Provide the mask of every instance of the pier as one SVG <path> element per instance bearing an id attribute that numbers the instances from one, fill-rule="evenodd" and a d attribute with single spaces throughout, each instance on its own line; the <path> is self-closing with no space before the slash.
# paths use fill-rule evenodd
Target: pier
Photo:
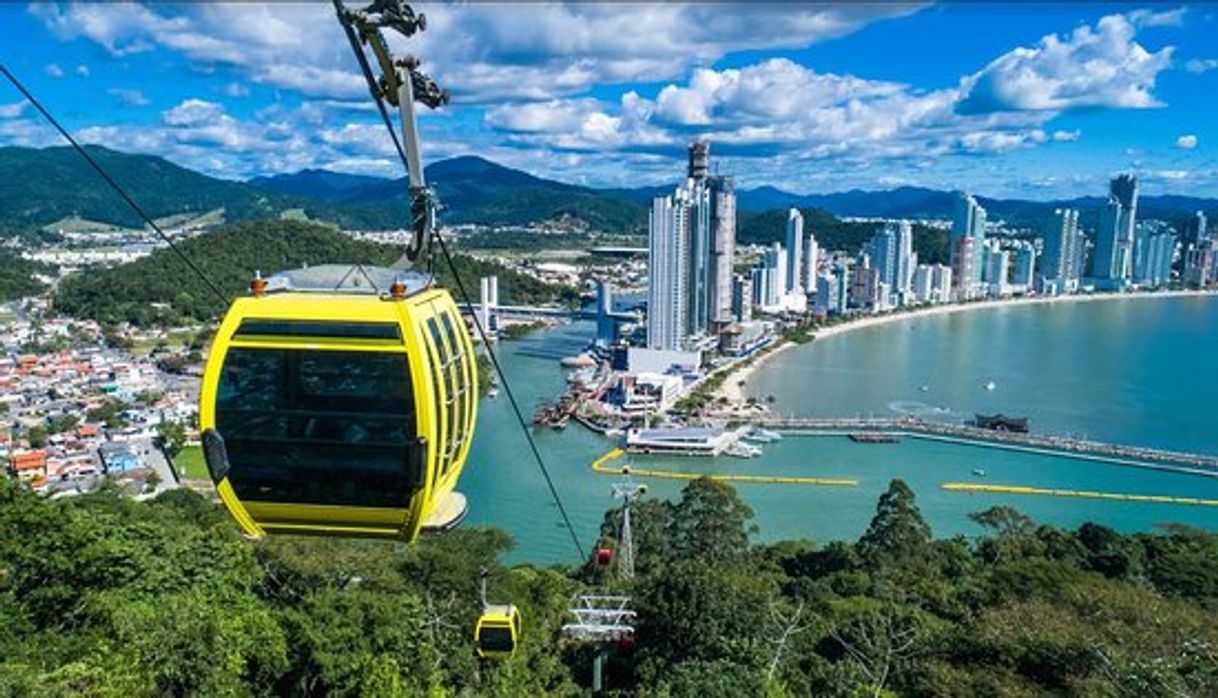
<path id="1" fill-rule="evenodd" d="M 873 433 L 896 437 L 902 435 L 1060 455 L 1141 467 L 1148 467 L 1218 477 L 1218 456 L 1116 444 L 1072 437 L 991 430 L 972 426 L 934 422 L 911 417 L 887 418 L 832 418 L 782 417 L 759 415 L 735 419 L 767 428 L 785 432 L 798 433 L 844 435 Z"/>
<path id="2" fill-rule="evenodd" d="M 1133 502 L 1145 502 L 1218 507 L 1218 500 L 1175 496 L 1104 492 L 1040 488 L 1023 486 L 995 485 L 949 482 L 941 485 L 943 490 L 972 493 L 1010 494 L 1083 498 Z"/>

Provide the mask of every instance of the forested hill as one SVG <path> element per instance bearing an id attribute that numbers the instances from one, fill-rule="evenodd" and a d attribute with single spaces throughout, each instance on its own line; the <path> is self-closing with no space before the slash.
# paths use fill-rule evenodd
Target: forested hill
<path id="1" fill-rule="evenodd" d="M 178 247 L 229 299 L 245 293 L 255 270 L 267 275 L 305 265 L 355 263 L 385 266 L 399 259 L 402 248 L 359 241 L 329 228 L 313 224 L 279 220 L 237 224 L 178 243 Z M 139 324 L 168 324 L 217 318 L 226 308 L 201 279 L 171 249 L 163 248 L 137 261 L 108 270 L 72 275 L 61 282 L 54 299 L 56 308 L 67 314 L 108 323 L 127 321 Z M 570 292 L 488 263 L 458 255 L 455 261 L 467 289 L 477 289 L 478 275 L 499 274 L 506 296 L 525 303 L 560 299 Z M 440 281 L 452 281 L 446 272 Z M 154 304 L 168 304 L 168 308 L 157 308 Z"/>
<path id="2" fill-rule="evenodd" d="M 1089 523 L 1073 531 L 1037 525 L 1014 510 L 1000 506 L 974 516 L 987 533 L 978 539 L 933 540 L 910 488 L 896 480 L 881 498 L 870 526 L 857 542 L 749 544 L 751 512 L 729 486 L 702 478 L 689 484 L 677 502 L 642 499 L 634 513 L 638 576 L 631 582 L 613 581 L 601 567 L 504 567 L 497 559 L 511 541 L 496 530 L 458 529 L 398 551 L 392 543 L 275 537 L 256 545 L 244 540 L 219 506 L 183 489 L 138 504 L 109 492 L 49 502 L 0 477 L 0 695 L 181 696 L 193 695 L 588 696 L 592 649 L 563 639 L 572 593 L 628 593 L 637 612 L 635 643 L 611 647 L 606 676 L 611 695 L 723 698 L 746 696 L 1210 696 L 1218 694 L 1218 536 L 1190 529 L 1129 536 Z M 489 570 L 489 597 L 521 607 L 522 643 L 513 659 L 498 663 L 477 661 L 472 644 L 480 568 Z M 618 514 L 609 512 L 601 530 L 611 547 Z"/>
<path id="3" fill-rule="evenodd" d="M 142 220 L 92 169 L 84 159 L 70 147 L 30 148 L 0 146 L 0 221 L 12 225 L 45 225 L 73 216 L 126 227 L 142 227 Z M 274 217 L 292 204 L 282 197 L 273 197 L 245 184 L 216 179 L 176 165 L 160 157 L 122 153 L 98 146 L 84 146 L 90 155 L 154 218 L 185 214 L 202 214 L 222 207 L 230 220 L 258 217 Z"/>
<path id="4" fill-rule="evenodd" d="M 87 151 L 153 219 L 184 215 L 198 216 L 222 209 L 225 222 L 278 217 L 286 212 L 302 212 L 310 218 L 357 229 L 380 229 L 407 226 L 406 181 L 353 176 L 316 170 L 239 182 L 214 178 L 179 166 L 157 156 L 122 153 L 99 146 L 86 146 Z M 568 218 L 578 219 L 594 229 L 612 232 L 640 232 L 647 221 L 645 209 L 637 203 L 590 189 L 539 178 L 472 156 L 436 162 L 427 168 L 430 185 L 436 189 L 445 207 L 445 222 L 514 225 Z M 124 227 L 142 227 L 142 219 L 96 174 L 81 156 L 68 147 L 42 148 L 0 147 L 0 223 L 0 229 L 29 230 L 73 217 Z"/>
<path id="5" fill-rule="evenodd" d="M 618 233 L 645 233 L 646 211 L 642 204 L 613 192 L 598 190 L 537 177 L 475 156 L 461 156 L 432 163 L 425 168 L 426 181 L 436 192 L 445 209 L 444 222 L 457 224 L 470 223 L 505 225 L 521 225 L 542 221 L 577 219 L 596 230 Z M 306 170 L 301 172 L 253 179 L 249 183 L 268 192 L 311 197 L 325 201 L 353 214 L 365 215 L 386 209 L 403 207 L 406 203 L 407 182 L 405 178 L 395 180 L 349 175 L 321 170 Z"/>

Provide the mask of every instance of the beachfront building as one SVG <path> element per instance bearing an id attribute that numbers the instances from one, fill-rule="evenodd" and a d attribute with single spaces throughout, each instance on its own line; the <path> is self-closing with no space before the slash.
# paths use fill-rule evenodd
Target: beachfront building
<path id="1" fill-rule="evenodd" d="M 786 253 L 783 292 L 787 294 L 796 293 L 803 293 L 804 287 L 802 283 L 803 271 L 802 257 L 803 235 L 803 216 L 797 208 L 790 208 L 786 228 L 786 242 L 785 247 Z"/>
<path id="2" fill-rule="evenodd" d="M 1009 280 L 1011 254 L 1008 250 L 1001 248 L 997 240 L 989 240 L 985 246 L 984 258 L 985 262 L 982 277 L 988 295 L 995 297 L 1000 297 L 1010 294 Z"/>
<path id="3" fill-rule="evenodd" d="M 1184 281 L 1186 285 L 1197 288 L 1207 287 L 1216 282 L 1216 269 L 1218 269 L 1218 242 L 1213 238 L 1208 238 L 1192 245 L 1185 257 L 1184 274 Z"/>
<path id="4" fill-rule="evenodd" d="M 813 233 L 809 232 L 807 238 L 804 252 L 803 277 L 802 284 L 806 292 L 810 294 L 815 292 L 816 288 L 816 280 L 819 267 L 819 263 L 820 251 L 818 242 Z"/>
<path id="5" fill-rule="evenodd" d="M 1053 295 L 1077 292 L 1081 270 L 1081 262 L 1085 239 L 1078 226 L 1078 209 L 1055 209 L 1042 226 L 1043 252 L 1041 256 L 1038 279 L 1039 289 L 1042 294 Z"/>
<path id="6" fill-rule="evenodd" d="M 1132 276 L 1134 239 L 1138 191 L 1136 178 L 1127 172 L 1110 181 L 1109 198 L 1101 211 L 1099 226 L 1096 232 L 1095 248 L 1092 263 L 1091 277 L 1098 288 L 1112 290 L 1126 288 Z"/>
<path id="7" fill-rule="evenodd" d="M 987 210 L 980 206 L 972 195 L 964 192 L 957 192 L 954 211 L 952 232 L 949 241 L 952 268 L 957 288 L 957 296 L 961 301 L 976 297 L 982 293 L 983 252 L 986 233 Z"/>
<path id="8" fill-rule="evenodd" d="M 951 243 L 951 267 L 952 275 L 955 280 L 954 296 L 957 301 L 967 301 L 976 297 L 979 286 L 974 280 L 978 278 L 979 271 L 976 267 L 978 263 L 976 250 L 977 242 L 976 238 L 964 236 L 954 238 Z"/>
<path id="9" fill-rule="evenodd" d="M 1176 244 L 1175 230 L 1161 221 L 1145 221 L 1137 223 L 1133 251 L 1133 281 L 1139 286 L 1146 288 L 1155 288 L 1169 283 L 1171 279 L 1171 270 L 1175 256 Z"/>
<path id="10" fill-rule="evenodd" d="M 730 178 L 709 176 L 709 144 L 703 140 L 690 145 L 687 178 L 670 196 L 654 197 L 649 215 L 648 300 L 648 348 L 664 350 L 683 349 L 699 344 L 710 333 L 731 322 L 732 263 L 735 243 L 735 185 Z"/>
<path id="11" fill-rule="evenodd" d="M 1033 290 L 1036 260 L 1036 251 L 1034 245 L 1028 241 L 1021 241 L 1015 244 L 1012 262 L 1011 282 L 1012 290 L 1019 293 Z"/>
<path id="12" fill-rule="evenodd" d="M 935 303 L 946 303 L 950 302 L 953 296 L 953 271 L 950 266 L 939 264 L 932 267 L 932 293 L 931 301 Z"/>

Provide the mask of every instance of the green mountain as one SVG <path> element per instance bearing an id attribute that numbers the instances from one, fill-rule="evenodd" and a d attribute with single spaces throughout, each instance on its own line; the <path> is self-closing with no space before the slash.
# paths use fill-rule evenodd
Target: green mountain
<path id="1" fill-rule="evenodd" d="M 384 266 L 393 263 L 403 252 L 399 247 L 359 241 L 325 226 L 284 220 L 239 223 L 177 244 L 179 249 L 229 299 L 245 293 L 256 269 L 266 276 L 282 270 L 327 263 L 359 263 Z M 71 276 L 63 280 L 55 294 L 55 307 L 66 314 L 107 323 L 126 321 L 141 325 L 169 325 L 217 318 L 227 307 L 173 250 L 165 248 L 137 261 L 108 270 Z M 575 291 L 549 285 L 494 264 L 457 255 L 453 263 L 467 289 L 477 289 L 479 275 L 499 274 L 507 298 L 526 303 L 567 299 Z M 441 283 L 452 284 L 452 275 L 446 270 L 438 276 Z"/>
<path id="2" fill-rule="evenodd" d="M 623 195 L 544 179 L 474 156 L 461 156 L 430 164 L 424 169 L 428 183 L 436 192 L 445 210 L 442 218 L 449 223 L 474 223 L 496 225 L 519 225 L 548 220 L 579 219 L 595 230 L 617 233 L 643 232 L 646 221 L 646 206 Z M 321 200 L 339 206 L 350 215 L 372 218 L 386 211 L 399 211 L 406 201 L 407 182 L 404 178 L 395 180 L 349 175 L 321 170 L 305 170 L 300 172 L 252 179 L 249 184 L 271 193 L 289 194 Z"/>
<path id="3" fill-rule="evenodd" d="M 0 171 L 17 175 L 0 178 L 0 222 L 13 226 L 43 226 L 71 216 L 128 227 L 142 227 L 142 220 L 92 169 L 71 147 L 40 148 L 0 147 Z M 276 216 L 294 203 L 282 197 L 271 196 L 246 184 L 216 179 L 176 165 L 160 157 L 122 153 L 98 146 L 85 146 L 86 150 L 153 219 L 183 214 L 202 214 L 222 207 L 228 220 Z"/>

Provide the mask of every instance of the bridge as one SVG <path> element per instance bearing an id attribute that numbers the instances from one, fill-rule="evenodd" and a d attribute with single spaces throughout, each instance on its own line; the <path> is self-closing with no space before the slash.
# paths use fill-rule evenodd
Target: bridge
<path id="1" fill-rule="evenodd" d="M 1078 458 L 1218 477 L 1218 456 L 1110 443 L 1073 437 L 989 430 L 971 426 L 928 421 L 913 417 L 873 418 L 838 418 L 782 417 L 770 415 L 756 415 L 742 418 L 733 416 L 735 420 L 782 432 L 817 434 L 874 433 L 909 436 L 972 444 L 983 443 L 991 446 L 1056 455 L 1065 453 Z"/>

